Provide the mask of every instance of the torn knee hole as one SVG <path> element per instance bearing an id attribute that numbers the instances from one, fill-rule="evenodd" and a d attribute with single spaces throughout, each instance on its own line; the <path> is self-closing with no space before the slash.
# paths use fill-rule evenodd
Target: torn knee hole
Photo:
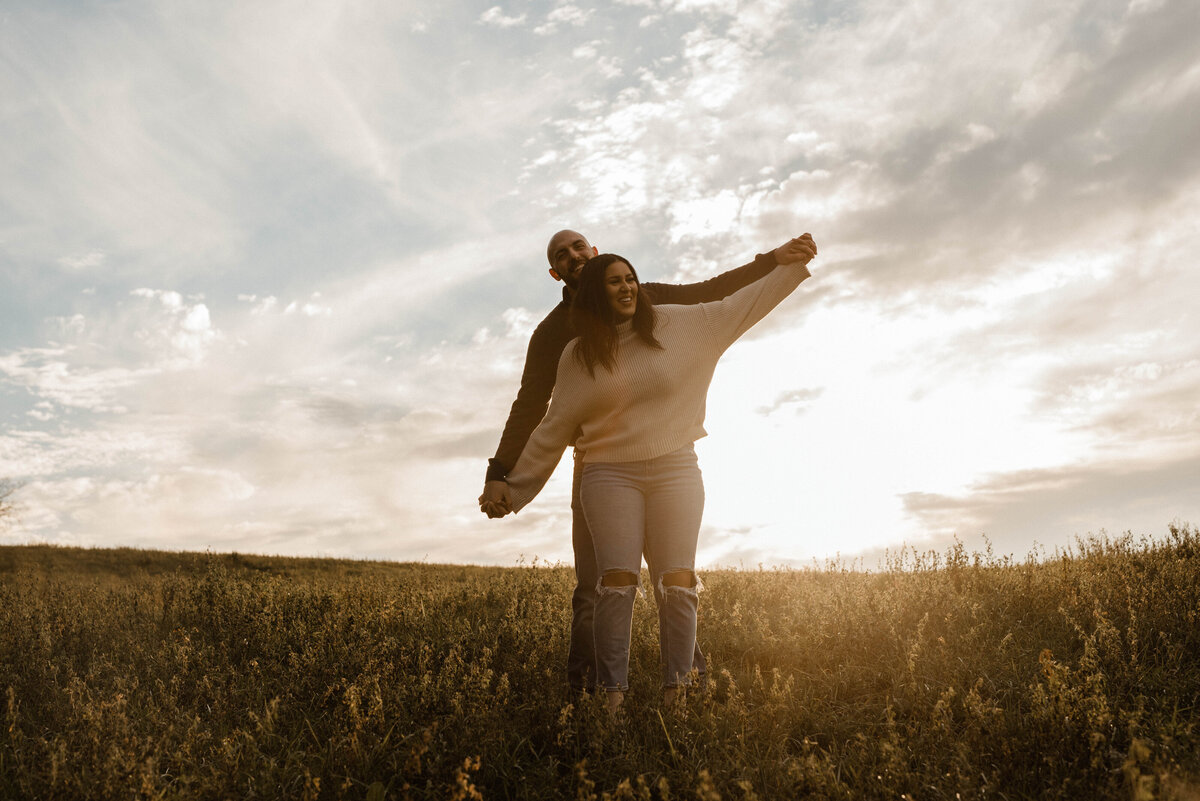
<path id="1" fill-rule="evenodd" d="M 634 586 L 638 584 L 638 577 L 631 572 L 619 571 L 604 574 L 601 581 L 601 585 L 605 587 L 623 587 Z"/>
<path id="2" fill-rule="evenodd" d="M 679 587 L 691 589 L 696 587 L 697 581 L 695 573 L 689 570 L 680 570 L 662 574 L 661 581 L 664 587 Z"/>

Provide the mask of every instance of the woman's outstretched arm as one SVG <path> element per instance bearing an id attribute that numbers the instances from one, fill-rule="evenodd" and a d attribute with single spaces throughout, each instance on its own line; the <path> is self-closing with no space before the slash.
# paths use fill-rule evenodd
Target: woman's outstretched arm
<path id="1" fill-rule="evenodd" d="M 573 356 L 578 340 L 572 340 L 560 357 L 554 392 L 546 415 L 530 436 L 519 458 L 507 477 L 512 505 L 512 511 L 517 512 L 531 501 L 541 490 L 553 472 L 583 419 L 590 380 Z"/>
<path id="2" fill-rule="evenodd" d="M 706 320 L 711 333 L 722 347 L 727 347 L 774 308 L 810 275 L 806 265 L 817 255 L 817 247 L 810 234 L 806 233 L 781 245 L 773 252 L 778 266 L 765 277 L 718 302 L 703 304 Z"/>

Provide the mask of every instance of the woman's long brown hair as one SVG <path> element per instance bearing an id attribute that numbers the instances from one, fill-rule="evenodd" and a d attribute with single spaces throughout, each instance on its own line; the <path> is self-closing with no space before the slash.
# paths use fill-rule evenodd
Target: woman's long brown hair
<path id="1" fill-rule="evenodd" d="M 664 346 L 653 336 L 657 316 L 648 294 L 643 291 L 636 272 L 628 260 L 614 254 L 600 254 L 590 259 L 582 269 L 570 311 L 570 321 L 580 340 L 574 356 L 592 377 L 597 363 L 611 372 L 615 363 L 618 341 L 616 317 L 610 304 L 605 287 L 606 272 L 609 265 L 619 262 L 628 266 L 639 286 L 632 324 L 633 329 L 645 343 L 660 350 Z"/>

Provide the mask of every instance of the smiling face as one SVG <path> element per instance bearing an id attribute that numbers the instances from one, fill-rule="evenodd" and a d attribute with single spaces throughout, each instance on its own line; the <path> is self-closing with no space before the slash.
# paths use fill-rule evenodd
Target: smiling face
<path id="1" fill-rule="evenodd" d="M 577 288 L 579 275 L 584 264 L 598 252 L 596 248 L 590 244 L 584 236 L 575 231 L 564 230 L 554 234 L 547 247 L 547 255 L 550 265 L 550 274 L 557 280 L 562 280 L 572 292 Z"/>
<path id="2" fill-rule="evenodd" d="M 615 319 L 619 323 L 632 319 L 636 310 L 639 285 L 630 265 L 622 261 L 616 261 L 607 266 L 604 281 L 607 297 Z"/>

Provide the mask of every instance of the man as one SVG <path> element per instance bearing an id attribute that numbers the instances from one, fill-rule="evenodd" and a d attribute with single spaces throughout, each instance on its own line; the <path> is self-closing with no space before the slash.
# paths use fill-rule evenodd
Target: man
<path id="1" fill-rule="evenodd" d="M 512 510 L 506 477 L 517 462 L 531 434 L 546 413 L 556 377 L 558 363 L 563 350 L 575 336 L 568 319 L 570 304 L 583 265 L 599 251 L 581 233 L 563 229 L 552 236 L 547 247 L 550 277 L 565 284 L 562 301 L 544 318 L 531 336 L 519 390 L 494 457 L 490 459 L 483 492 L 479 498 L 480 509 L 491 518 L 503 517 Z M 596 670 L 592 623 L 599 577 L 591 535 L 578 497 L 582 473 L 582 453 L 575 452 L 572 494 L 572 538 L 577 582 L 572 599 L 573 613 L 567 671 L 570 688 L 578 693 L 594 690 Z M 773 253 L 759 254 L 753 262 L 696 284 L 680 285 L 645 283 L 640 288 L 657 304 L 694 304 L 719 300 L 768 274 L 777 264 Z M 706 670 L 706 661 L 697 644 L 692 666 L 703 676 Z M 655 593 L 661 615 L 662 604 L 655 587 Z"/>

